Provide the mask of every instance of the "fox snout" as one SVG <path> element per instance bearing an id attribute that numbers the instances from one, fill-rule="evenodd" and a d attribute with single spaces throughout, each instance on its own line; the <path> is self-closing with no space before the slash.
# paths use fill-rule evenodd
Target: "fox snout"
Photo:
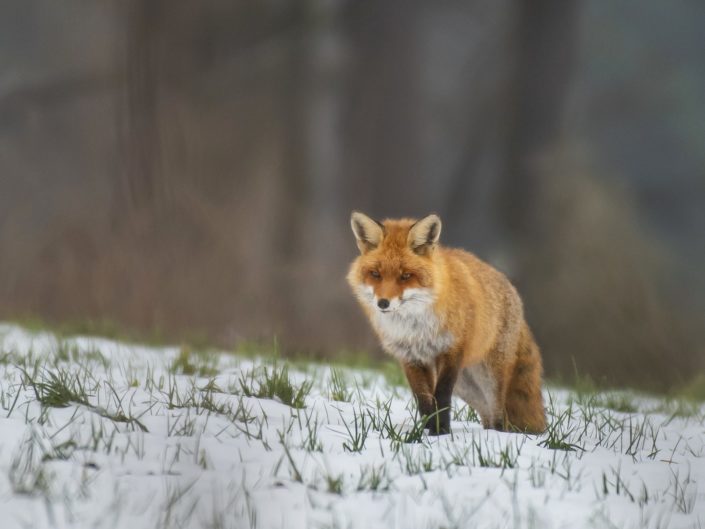
<path id="1" fill-rule="evenodd" d="M 366 285 L 362 285 L 358 287 L 358 297 L 362 300 L 381 312 L 388 312 L 398 309 L 402 302 L 401 295 L 397 296 L 393 296 L 387 293 L 377 293 L 372 286 Z"/>
<path id="2" fill-rule="evenodd" d="M 405 314 L 410 311 L 421 310 L 430 304 L 434 301 L 434 297 L 431 291 L 426 289 L 406 289 L 398 293 L 380 292 L 368 285 L 364 285 L 357 288 L 358 296 L 365 304 L 369 304 L 376 312 L 383 313 L 396 313 Z"/>
<path id="3" fill-rule="evenodd" d="M 377 289 L 373 289 L 373 303 L 380 311 L 389 311 L 398 309 L 402 302 L 404 294 L 404 291 L 395 291 L 388 289 L 379 288 Z"/>
<path id="4" fill-rule="evenodd" d="M 387 312 L 394 311 L 400 308 L 403 302 L 402 296 L 389 298 L 385 297 L 377 297 L 376 295 L 375 299 L 377 308 L 382 312 Z"/>

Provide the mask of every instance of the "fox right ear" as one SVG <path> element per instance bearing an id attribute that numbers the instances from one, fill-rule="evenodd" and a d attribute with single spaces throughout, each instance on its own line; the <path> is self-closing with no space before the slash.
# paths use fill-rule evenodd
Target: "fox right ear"
<path id="1" fill-rule="evenodd" d="M 351 224 L 352 230 L 356 238 L 357 245 L 361 253 L 366 253 L 376 248 L 380 243 L 384 235 L 384 227 L 378 222 L 359 212 L 354 211 L 351 216 Z"/>

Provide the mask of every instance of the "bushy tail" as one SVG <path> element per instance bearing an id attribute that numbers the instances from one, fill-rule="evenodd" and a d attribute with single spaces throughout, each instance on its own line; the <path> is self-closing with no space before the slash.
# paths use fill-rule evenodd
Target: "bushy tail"
<path id="1" fill-rule="evenodd" d="M 539 349 L 527 324 L 524 322 L 521 331 L 516 360 L 508 386 L 506 398 L 506 418 L 509 423 L 509 427 L 526 433 L 542 433 L 546 427 L 546 421 L 541 390 L 543 369 Z"/>

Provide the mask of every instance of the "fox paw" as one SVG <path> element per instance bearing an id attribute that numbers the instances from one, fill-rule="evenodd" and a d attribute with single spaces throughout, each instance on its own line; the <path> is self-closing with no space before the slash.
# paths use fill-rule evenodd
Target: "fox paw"
<path id="1" fill-rule="evenodd" d="M 428 427 L 429 431 L 429 435 L 436 436 L 450 434 L 451 430 L 450 425 L 442 425 L 437 428 L 436 425 L 432 425 Z"/>

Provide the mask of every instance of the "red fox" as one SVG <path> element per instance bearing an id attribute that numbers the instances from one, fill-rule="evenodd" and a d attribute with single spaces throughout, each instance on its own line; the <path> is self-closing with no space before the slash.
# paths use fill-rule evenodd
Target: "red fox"
<path id="1" fill-rule="evenodd" d="M 385 350 L 400 361 L 417 403 L 420 415 L 430 417 L 426 426 L 433 435 L 449 433 L 451 396 L 454 392 L 478 412 L 485 428 L 536 433 L 544 432 L 546 424 L 541 388 L 542 380 L 542 363 L 539 349 L 524 318 L 521 299 L 515 289 L 504 275 L 472 254 L 459 249 L 446 248 L 438 244 L 441 228 L 441 218 L 433 214 L 417 221 L 410 219 L 388 220 L 380 223 L 359 212 L 352 212 L 351 225 L 361 254 L 352 263 L 347 279 L 370 321 Z"/>

